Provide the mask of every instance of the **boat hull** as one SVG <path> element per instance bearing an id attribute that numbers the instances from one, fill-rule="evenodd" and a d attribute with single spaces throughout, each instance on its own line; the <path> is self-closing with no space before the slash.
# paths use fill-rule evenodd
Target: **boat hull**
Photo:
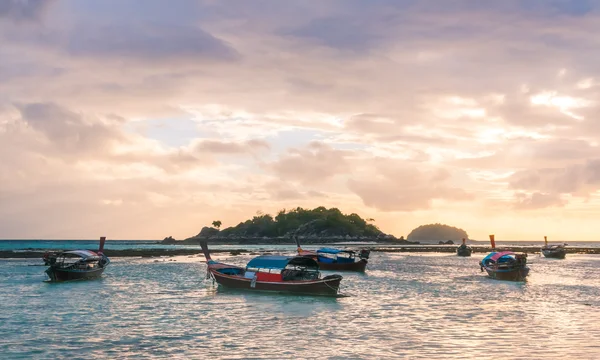
<path id="1" fill-rule="evenodd" d="M 544 257 L 548 258 L 565 259 L 566 255 L 566 250 L 564 249 L 543 249 L 543 247 L 541 251 L 544 256 Z"/>
<path id="2" fill-rule="evenodd" d="M 469 248 L 460 248 L 460 246 L 457 250 L 457 256 L 468 257 L 470 257 L 472 253 L 472 250 Z"/>
<path id="3" fill-rule="evenodd" d="M 93 279 L 97 278 L 101 276 L 105 268 L 103 267 L 91 270 L 73 270 L 61 269 L 50 267 L 45 271 L 48 275 L 51 281 L 57 282 L 61 281 L 82 280 Z"/>
<path id="4" fill-rule="evenodd" d="M 336 275 L 313 281 L 296 281 L 274 282 L 254 281 L 239 276 L 225 275 L 214 269 L 209 269 L 213 277 L 218 284 L 224 287 L 252 291 L 260 291 L 308 295 L 331 296 L 337 296 L 342 276 Z"/>
<path id="5" fill-rule="evenodd" d="M 328 263 L 318 262 L 319 268 L 320 270 L 331 271 L 345 271 L 364 272 L 366 271 L 367 261 L 360 259 L 362 260 L 351 263 Z"/>
<path id="6" fill-rule="evenodd" d="M 507 270 L 497 270 L 493 268 L 485 267 L 484 268 L 487 273 L 489 277 L 497 280 L 514 281 L 523 281 L 527 276 L 529 272 L 529 267 L 523 267 L 515 269 Z"/>

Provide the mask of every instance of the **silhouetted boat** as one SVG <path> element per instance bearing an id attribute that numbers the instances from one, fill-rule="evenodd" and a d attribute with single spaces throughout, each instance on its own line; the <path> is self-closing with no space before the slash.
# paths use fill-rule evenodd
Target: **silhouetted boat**
<path id="1" fill-rule="evenodd" d="M 564 246 L 565 245 L 549 245 L 547 240 L 547 236 L 544 236 L 545 245 L 541 248 L 541 251 L 543 255 L 547 258 L 551 258 L 564 259 L 566 256 L 566 250 Z"/>
<path id="2" fill-rule="evenodd" d="M 467 245 L 466 244 L 466 239 L 464 238 L 462 239 L 462 243 L 457 249 L 457 255 L 460 256 L 466 257 L 470 257 L 472 252 L 472 248 Z"/>
<path id="3" fill-rule="evenodd" d="M 529 269 L 527 266 L 527 254 L 517 254 L 509 251 L 495 252 L 495 246 L 494 235 L 490 235 L 491 242 L 493 251 L 481 260 L 479 264 L 482 272 L 485 270 L 490 278 L 499 280 L 520 281 L 524 280 L 529 273 Z"/>
<path id="4" fill-rule="evenodd" d="M 337 296 L 342 276 L 335 274 L 320 278 L 319 266 L 316 261 L 308 257 L 298 256 L 263 255 L 254 258 L 248 262 L 245 268 L 218 262 L 211 259 L 206 242 L 200 242 L 206 260 L 208 273 L 219 285 L 229 288 L 257 291 L 311 295 L 330 296 Z"/>
<path id="5" fill-rule="evenodd" d="M 96 252 L 88 250 L 78 250 L 54 252 L 44 254 L 44 263 L 50 267 L 44 271 L 49 276 L 50 280 L 55 282 L 62 281 L 89 279 L 100 277 L 105 269 L 110 263 L 109 258 L 103 254 L 103 250 L 105 237 L 101 237 L 100 240 L 99 250 Z"/>
<path id="6" fill-rule="evenodd" d="M 315 251 L 307 251 L 302 249 L 299 243 L 298 237 L 296 235 L 295 239 L 297 246 L 297 251 L 300 256 L 311 258 L 317 262 L 321 270 L 342 271 L 346 271 L 365 272 L 368 261 L 370 250 L 366 249 L 362 249 L 358 254 L 354 251 L 331 248 L 321 248 Z"/>

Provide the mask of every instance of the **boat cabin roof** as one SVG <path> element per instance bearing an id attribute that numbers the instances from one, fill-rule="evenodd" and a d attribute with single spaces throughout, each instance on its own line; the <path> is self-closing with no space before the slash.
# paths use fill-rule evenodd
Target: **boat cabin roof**
<path id="1" fill-rule="evenodd" d="M 487 255 L 483 260 L 483 261 L 488 260 L 495 261 L 493 262 L 498 262 L 502 260 L 506 261 L 507 259 L 512 258 L 516 255 L 514 252 L 508 251 L 504 251 L 500 252 L 493 252 Z"/>
<path id="2" fill-rule="evenodd" d="M 284 269 L 287 265 L 303 266 L 309 268 L 313 268 L 318 269 L 318 265 L 316 261 L 308 257 L 299 256 L 295 256 L 291 257 L 289 256 L 273 255 L 263 255 L 255 258 L 249 261 L 246 268 L 278 269 Z"/>
<path id="3" fill-rule="evenodd" d="M 501 258 L 504 257 L 506 257 L 510 255 L 514 255 L 514 252 L 508 251 L 504 251 L 502 252 L 498 252 L 493 254 L 490 258 L 491 260 L 496 261 Z"/>
<path id="4" fill-rule="evenodd" d="M 60 255 L 64 256 L 71 255 L 78 256 L 83 259 L 87 259 L 91 260 L 96 259 L 100 259 L 100 256 L 96 253 L 92 251 L 86 250 L 74 250 L 70 251 L 67 251 L 60 254 Z"/>
<path id="5" fill-rule="evenodd" d="M 333 254 L 346 253 L 351 254 L 355 252 L 348 250 L 343 250 L 332 248 L 321 248 L 317 250 L 317 253 L 324 253 Z"/>

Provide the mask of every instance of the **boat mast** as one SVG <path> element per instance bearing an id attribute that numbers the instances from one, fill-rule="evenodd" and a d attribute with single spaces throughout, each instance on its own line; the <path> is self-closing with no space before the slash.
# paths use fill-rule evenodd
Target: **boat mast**
<path id="1" fill-rule="evenodd" d="M 100 237 L 100 243 L 99 245 L 98 254 L 102 255 L 103 254 L 103 250 L 106 238 L 107 237 Z"/>
<path id="2" fill-rule="evenodd" d="M 207 263 L 211 261 L 212 261 L 207 245 L 206 241 L 200 241 L 199 243 L 201 247 Z"/>
<path id="3" fill-rule="evenodd" d="M 297 235 L 293 235 L 295 241 L 297 246 L 297 251 L 300 252 L 302 251 L 302 249 L 300 245 L 299 240 Z"/>

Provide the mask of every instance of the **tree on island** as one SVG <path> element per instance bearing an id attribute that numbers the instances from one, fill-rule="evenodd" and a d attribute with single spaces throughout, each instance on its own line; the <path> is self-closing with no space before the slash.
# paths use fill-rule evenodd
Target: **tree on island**
<path id="1" fill-rule="evenodd" d="M 432 224 L 422 225 L 412 230 L 407 236 L 407 240 L 411 241 L 418 240 L 416 241 L 429 240 L 429 241 L 448 240 L 459 241 L 463 238 L 468 239 L 468 235 L 466 231 L 462 229 L 443 224 L 438 223 Z"/>
<path id="2" fill-rule="evenodd" d="M 213 227 L 217 228 L 218 230 L 222 224 L 223 223 L 219 220 L 214 221 L 212 223 Z"/>

